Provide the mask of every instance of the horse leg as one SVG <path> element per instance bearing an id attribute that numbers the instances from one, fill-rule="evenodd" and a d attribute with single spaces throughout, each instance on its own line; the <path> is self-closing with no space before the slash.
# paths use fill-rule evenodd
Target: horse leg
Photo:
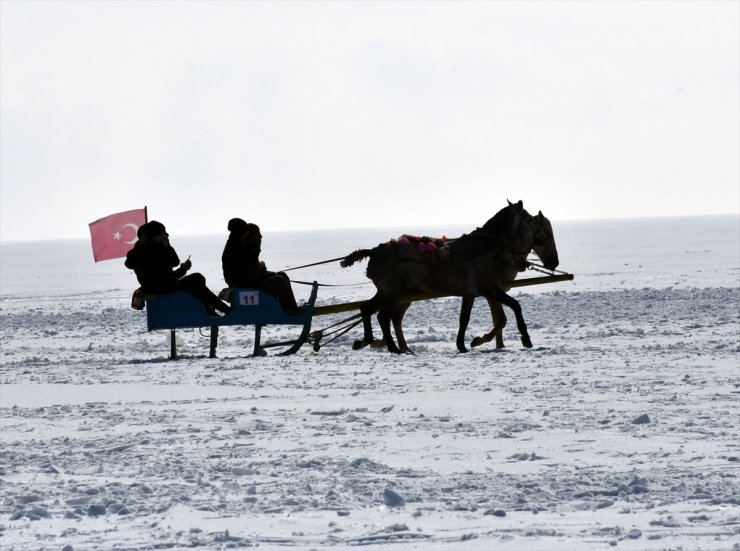
<path id="1" fill-rule="evenodd" d="M 462 296 L 462 300 L 459 321 L 459 327 L 456 342 L 457 347 L 459 352 L 463 353 L 468 352 L 468 350 L 465 345 L 465 333 L 468 326 L 472 310 L 474 303 L 475 297 Z"/>
<path id="2" fill-rule="evenodd" d="M 410 306 L 409 302 L 404 304 L 400 304 L 393 314 L 392 317 L 392 322 L 399 349 L 405 353 L 412 353 L 407 344 L 403 333 L 402 324 L 404 316 Z"/>
<path id="3" fill-rule="evenodd" d="M 481 337 L 475 337 L 471 343 L 471 347 L 476 347 L 489 342 L 495 338 L 497 349 L 504 348 L 503 337 L 503 329 L 507 323 L 507 319 L 500 302 L 496 300 L 490 299 L 488 301 L 493 323 L 493 327 L 491 331 Z"/>
<path id="4" fill-rule="evenodd" d="M 515 315 L 517 323 L 517 327 L 520 333 L 522 344 L 527 348 L 532 348 L 532 343 L 528 333 L 526 324 L 523 317 L 521 307 L 518 301 L 497 287 L 493 294 L 493 298 L 512 309 Z"/>
<path id="5" fill-rule="evenodd" d="M 491 311 L 494 324 L 493 333 L 495 334 L 496 344 L 496 348 L 499 349 L 504 348 L 503 335 L 503 330 L 507 322 L 507 319 L 501 303 L 497 301 L 489 304 Z"/>
<path id="6" fill-rule="evenodd" d="M 399 304 L 398 300 L 387 299 L 379 309 L 377 317 L 387 348 L 391 352 L 400 355 L 401 351 L 396 344 L 391 334 L 391 319 Z"/>
<path id="7" fill-rule="evenodd" d="M 363 302 L 360 307 L 360 311 L 362 318 L 364 333 L 363 339 L 354 341 L 353 346 L 353 350 L 359 350 L 373 343 L 372 316 L 378 309 L 378 305 L 380 300 L 377 294 L 367 301 Z"/>

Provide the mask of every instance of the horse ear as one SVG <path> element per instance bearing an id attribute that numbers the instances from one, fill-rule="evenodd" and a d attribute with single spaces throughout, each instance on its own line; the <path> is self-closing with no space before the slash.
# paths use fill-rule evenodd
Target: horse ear
<path id="1" fill-rule="evenodd" d="M 538 213 L 539 216 L 543 218 L 544 218 L 544 216 L 541 210 Z"/>
<path id="2" fill-rule="evenodd" d="M 509 206 L 513 206 L 513 205 L 507 198 L 507 202 Z"/>

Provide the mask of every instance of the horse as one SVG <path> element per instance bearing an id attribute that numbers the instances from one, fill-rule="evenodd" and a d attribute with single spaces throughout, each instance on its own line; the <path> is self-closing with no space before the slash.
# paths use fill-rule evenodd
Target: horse
<path id="1" fill-rule="evenodd" d="M 360 249 L 346 256 L 340 263 L 343 268 L 368 257 L 367 275 L 376 286 L 376 294 L 360 306 L 364 329 L 364 339 L 355 343 L 355 350 L 373 343 L 371 316 L 376 313 L 388 350 L 394 353 L 404 352 L 394 342 L 390 332 L 391 321 L 398 320 L 395 325 L 397 332 L 406 307 L 400 306 L 403 296 L 419 291 L 464 297 L 461 315 L 461 330 L 458 334 L 458 348 L 464 348 L 464 333 L 475 296 L 485 297 L 491 306 L 495 327 L 497 318 L 503 315 L 501 304 L 508 305 L 514 312 L 524 347 L 533 346 L 518 301 L 501 290 L 499 285 L 515 276 L 526 264 L 526 257 L 532 249 L 547 269 L 554 269 L 560 264 L 550 221 L 540 212 L 535 216 L 530 215 L 520 202 L 509 203 L 480 228 L 430 249 L 427 245 L 423 253 L 416 254 L 396 241 L 381 244 L 371 249 Z M 407 349 L 401 330 L 402 345 Z"/>
<path id="2" fill-rule="evenodd" d="M 487 300 L 491 314 L 493 325 L 492 330 L 480 337 L 473 338 L 470 345 L 472 349 L 495 339 L 497 349 L 504 348 L 503 337 L 503 329 L 507 323 L 507 319 L 500 301 L 489 297 Z M 460 353 L 469 352 L 465 345 L 465 335 L 474 303 L 476 297 L 463 296 L 462 300 L 456 345 Z M 411 304 L 410 302 L 401 302 L 393 314 L 391 319 L 398 347 L 403 353 L 412 353 L 405 340 L 402 325 L 405 314 Z M 505 281 L 510 281 L 516 278 L 518 273 L 527 269 L 528 263 L 526 258 L 527 254 L 521 254 L 517 261 L 511 263 L 508 272 L 504 275 Z M 354 348 L 358 349 L 364 346 L 362 341 L 356 341 Z M 372 346 L 380 346 L 374 342 Z"/>

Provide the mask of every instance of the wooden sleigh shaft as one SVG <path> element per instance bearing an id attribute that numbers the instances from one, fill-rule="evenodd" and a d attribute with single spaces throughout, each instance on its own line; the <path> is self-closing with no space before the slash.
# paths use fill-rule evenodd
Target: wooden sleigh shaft
<path id="1" fill-rule="evenodd" d="M 519 279 L 510 281 L 500 285 L 501 289 L 506 292 L 513 288 L 567 281 L 572 281 L 574 278 L 573 274 L 558 274 L 554 275 Z M 313 315 L 317 316 L 349 312 L 359 310 L 361 305 L 364 301 L 352 302 L 332 305 L 318 306 L 314 308 Z M 425 293 L 417 293 L 406 297 L 400 302 L 405 303 L 441 298 L 449 295 Z"/>

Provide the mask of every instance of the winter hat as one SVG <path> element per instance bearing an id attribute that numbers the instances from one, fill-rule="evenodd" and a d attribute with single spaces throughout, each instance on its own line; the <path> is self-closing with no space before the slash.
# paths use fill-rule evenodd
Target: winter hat
<path id="1" fill-rule="evenodd" d="M 245 233 L 248 229 L 248 225 L 243 219 L 239 218 L 232 218 L 228 223 L 227 229 L 234 235 L 241 235 Z"/>
<path id="2" fill-rule="evenodd" d="M 143 234 L 149 238 L 153 238 L 158 236 L 166 231 L 165 226 L 161 223 L 157 221 L 151 221 L 143 226 Z"/>

